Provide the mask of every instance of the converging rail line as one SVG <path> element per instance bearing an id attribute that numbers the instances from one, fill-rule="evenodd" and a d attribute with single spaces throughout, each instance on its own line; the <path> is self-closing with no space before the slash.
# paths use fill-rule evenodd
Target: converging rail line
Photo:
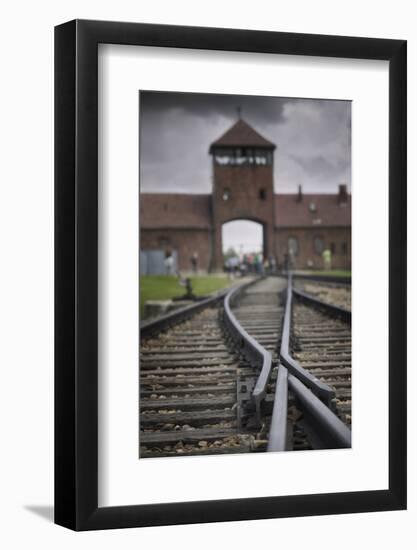
<path id="1" fill-rule="evenodd" d="M 328 376 L 304 361 L 318 340 L 317 355 L 321 354 L 323 345 L 312 333 L 313 347 L 304 338 L 300 321 L 309 323 L 304 307 L 310 312 L 306 305 L 293 301 L 292 282 L 276 276 L 255 280 L 147 324 L 141 328 L 140 387 L 140 457 L 194 455 L 342 447 L 350 447 L 350 441 L 348 399 L 348 379 L 341 381 L 342 372 Z M 347 339 L 342 350 L 347 351 Z M 327 319 L 324 330 L 330 326 Z"/>

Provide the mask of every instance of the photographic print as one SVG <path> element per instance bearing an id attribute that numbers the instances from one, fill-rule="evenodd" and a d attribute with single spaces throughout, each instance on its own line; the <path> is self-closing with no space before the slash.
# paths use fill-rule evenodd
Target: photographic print
<path id="1" fill-rule="evenodd" d="M 351 102 L 338 100 L 180 93 L 176 92 L 141 91 L 139 95 L 140 175 L 140 266 L 139 459 L 149 458 L 280 451 L 304 451 L 350 447 L 352 410 L 351 373 Z"/>
<path id="2" fill-rule="evenodd" d="M 101 21 L 72 20 L 55 28 L 55 523 L 76 531 L 396 510 L 407 507 L 406 298 L 406 95 L 407 42 L 402 40 Z M 351 369 L 351 261 L 355 263 L 355 365 Z M 378 396 L 378 422 L 369 429 L 369 392 Z M 379 272 L 375 278 L 375 253 L 369 253 L 369 242 L 377 253 Z M 352 234 L 351 194 L 355 204 Z M 242 483 L 248 471 L 253 480 Z"/>

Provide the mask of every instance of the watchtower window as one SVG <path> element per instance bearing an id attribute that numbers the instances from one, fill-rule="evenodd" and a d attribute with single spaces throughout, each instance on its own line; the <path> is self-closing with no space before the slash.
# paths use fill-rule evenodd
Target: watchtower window
<path id="1" fill-rule="evenodd" d="M 229 200 L 230 196 L 230 190 L 227 188 L 226 187 L 223 191 L 223 193 L 222 197 L 224 201 L 225 201 Z"/>
<path id="2" fill-rule="evenodd" d="M 216 164 L 224 166 L 228 165 L 233 166 L 256 165 L 272 165 L 272 152 L 268 150 L 240 147 L 234 148 L 223 148 L 215 150 L 214 155 L 214 160 Z"/>
<path id="3" fill-rule="evenodd" d="M 266 195 L 267 197 L 266 190 L 264 188 L 260 188 L 262 189 L 259 189 L 259 199 L 262 200 L 266 200 Z"/>
<path id="4" fill-rule="evenodd" d="M 266 165 L 271 164 L 272 156 L 268 151 L 257 149 L 255 152 L 255 163 L 258 165 Z"/>
<path id="5" fill-rule="evenodd" d="M 234 163 L 234 151 L 231 149 L 218 149 L 215 153 L 214 159 L 215 159 L 216 164 L 221 165 L 230 165 Z"/>

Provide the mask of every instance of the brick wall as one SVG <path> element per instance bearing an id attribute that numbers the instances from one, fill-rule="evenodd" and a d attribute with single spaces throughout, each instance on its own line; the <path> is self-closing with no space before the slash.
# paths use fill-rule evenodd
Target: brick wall
<path id="1" fill-rule="evenodd" d="M 299 269 L 320 269 L 324 268 L 322 256 L 315 249 L 314 242 L 315 238 L 322 239 L 324 247 L 333 248 L 332 257 L 332 269 L 351 269 L 351 227 L 338 227 L 332 228 L 326 227 L 324 228 L 281 228 L 275 230 L 275 246 L 277 261 L 281 266 L 284 261 L 284 256 L 288 250 L 288 241 L 289 237 L 297 239 L 298 245 L 298 253 L 295 257 L 295 267 Z"/>
<path id="2" fill-rule="evenodd" d="M 142 229 L 140 233 L 140 246 L 142 250 L 176 250 L 178 254 L 179 271 L 191 271 L 191 263 L 190 258 L 194 252 L 198 252 L 198 269 L 206 271 L 209 269 L 211 254 L 211 231 L 203 229 L 197 229 L 193 228 L 187 229 L 175 229 L 169 228 L 165 229 Z"/>
<path id="3" fill-rule="evenodd" d="M 141 249 L 165 250 L 170 249 L 177 251 L 180 271 L 191 270 L 190 256 L 196 251 L 199 256 L 198 269 L 203 270 L 221 270 L 223 266 L 222 243 L 222 223 L 236 219 L 248 219 L 262 223 L 264 229 L 265 253 L 269 258 L 273 253 L 281 266 L 288 249 L 288 237 L 296 238 L 298 243 L 298 253 L 295 259 L 297 268 L 302 269 L 312 268 L 319 269 L 323 267 L 322 255 L 314 249 L 314 238 L 321 238 L 325 247 L 334 247 L 332 267 L 339 269 L 350 269 L 351 255 L 351 230 L 350 226 L 351 198 L 349 194 L 346 204 L 339 204 L 338 195 L 304 195 L 302 201 L 298 201 L 296 195 L 274 194 L 272 170 L 270 166 L 256 166 L 250 167 L 222 166 L 214 169 L 213 195 L 141 194 Z M 310 208 L 311 202 L 315 204 L 314 212 Z M 223 195 L 228 192 L 227 201 Z"/>
<path id="4" fill-rule="evenodd" d="M 214 164 L 214 181 L 212 199 L 212 204 L 214 236 L 214 269 L 221 269 L 223 262 L 221 243 L 221 230 L 222 224 L 228 221 L 239 219 L 246 219 L 262 223 L 264 227 L 264 254 L 269 255 L 274 251 L 274 209 L 273 176 L 272 166 L 221 166 Z"/>

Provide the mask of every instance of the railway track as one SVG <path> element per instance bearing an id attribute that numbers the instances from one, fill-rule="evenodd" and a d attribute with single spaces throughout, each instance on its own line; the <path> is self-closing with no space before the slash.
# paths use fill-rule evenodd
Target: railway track
<path id="1" fill-rule="evenodd" d="M 296 301 L 293 310 L 293 319 L 291 339 L 292 356 L 298 361 L 302 368 L 324 383 L 331 387 L 334 392 L 334 396 L 331 403 L 333 408 L 340 419 L 347 425 L 351 425 L 351 332 L 350 325 L 345 321 L 335 316 L 321 307 L 317 307 L 314 302 Z"/>
<path id="2" fill-rule="evenodd" d="M 223 324 L 223 302 L 211 303 L 202 311 L 162 333 L 141 342 L 140 394 L 140 457 L 234 453 L 261 450 L 257 427 L 243 430 L 242 425 L 247 418 L 239 406 L 238 395 L 239 381 L 253 376 L 253 369 L 244 361 L 235 345 L 230 340 Z"/>
<path id="3" fill-rule="evenodd" d="M 287 281 L 276 277 L 269 277 L 229 291 L 226 296 L 210 300 L 150 324 L 141 331 L 140 380 L 140 457 L 219 454 L 273 450 L 297 450 L 338 446 L 348 446 L 348 437 L 340 421 L 318 397 L 333 396 L 334 390 L 290 358 L 282 365 L 283 348 L 290 351 L 289 342 L 299 345 L 297 329 L 290 335 L 291 305 L 281 297 Z M 317 430 L 324 431 L 326 437 L 317 436 Z"/>
<path id="4" fill-rule="evenodd" d="M 265 439 L 269 439 L 269 434 L 271 430 L 272 412 L 272 406 L 276 392 L 281 342 L 282 325 L 285 309 L 281 294 L 286 288 L 286 280 L 275 278 L 268 278 L 244 293 L 233 309 L 233 313 L 241 326 L 267 350 L 272 354 L 272 365 L 270 378 L 266 388 L 265 402 L 263 406 L 263 414 L 260 420 L 262 427 L 262 434 Z M 286 391 L 284 398 L 287 402 L 285 407 L 281 408 L 280 413 L 286 416 L 286 433 L 285 442 L 281 442 L 287 450 L 309 450 L 313 448 L 312 444 L 300 421 L 303 415 L 297 407 L 293 394 Z M 247 380 L 242 380 L 241 384 L 245 385 L 252 391 L 257 379 L 252 376 Z"/>

